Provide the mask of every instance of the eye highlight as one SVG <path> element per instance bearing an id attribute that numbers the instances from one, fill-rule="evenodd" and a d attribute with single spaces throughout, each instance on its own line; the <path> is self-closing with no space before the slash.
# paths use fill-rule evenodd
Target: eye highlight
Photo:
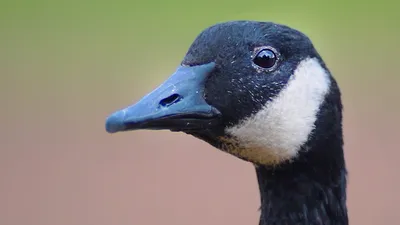
<path id="1" fill-rule="evenodd" d="M 279 59 L 279 55 L 277 51 L 271 47 L 260 47 L 256 49 L 255 49 L 253 57 L 253 65 L 257 68 L 255 69 L 266 71 L 272 71 L 276 66 Z"/>

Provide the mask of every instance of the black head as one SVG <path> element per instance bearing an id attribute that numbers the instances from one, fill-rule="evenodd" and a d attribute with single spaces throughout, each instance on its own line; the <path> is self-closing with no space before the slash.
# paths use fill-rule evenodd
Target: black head
<path id="1" fill-rule="evenodd" d="M 311 136 L 320 115 L 321 108 L 328 94 L 339 95 L 339 91 L 334 80 L 307 36 L 300 32 L 289 27 L 272 23 L 249 21 L 234 21 L 214 25 L 203 31 L 192 44 L 181 64 L 173 75 L 163 84 L 134 105 L 115 113 L 108 118 L 106 128 L 108 132 L 113 132 L 140 129 L 169 129 L 173 131 L 182 131 L 202 139 L 217 147 L 238 157 L 254 163 L 273 164 L 292 159 L 297 155 L 299 150 Z M 340 105 L 340 97 L 337 102 L 331 103 Z"/>
<path id="2" fill-rule="evenodd" d="M 235 21 L 215 25 L 208 28 L 199 35 L 190 48 L 182 63 L 189 66 L 200 65 L 212 62 L 216 62 L 216 68 L 209 76 L 206 84 L 205 93 L 206 101 L 221 111 L 225 126 L 231 126 L 259 111 L 266 103 L 277 95 L 286 84 L 301 61 L 307 58 L 320 58 L 308 37 L 298 31 L 285 26 L 272 23 L 247 21 Z M 265 52 L 274 54 L 275 61 L 263 56 Z M 255 63 L 265 61 L 268 66 L 264 68 Z"/>

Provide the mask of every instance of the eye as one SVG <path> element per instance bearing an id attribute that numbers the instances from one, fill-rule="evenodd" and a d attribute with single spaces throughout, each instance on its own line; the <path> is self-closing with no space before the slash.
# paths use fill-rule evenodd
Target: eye
<path id="1" fill-rule="evenodd" d="M 273 68 L 276 64 L 278 60 L 278 57 L 274 50 L 267 48 L 263 48 L 257 52 L 253 59 L 254 64 L 258 66 L 269 70 Z"/>

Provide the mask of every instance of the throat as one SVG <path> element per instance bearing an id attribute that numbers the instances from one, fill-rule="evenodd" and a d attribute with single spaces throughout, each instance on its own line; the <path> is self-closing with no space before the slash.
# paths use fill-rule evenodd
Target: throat
<path id="1" fill-rule="evenodd" d="M 260 225 L 296 224 L 303 225 L 347 225 L 348 221 L 346 203 L 346 171 L 343 169 L 336 171 L 319 171 L 315 168 L 308 168 L 300 163 L 296 163 L 286 165 L 281 168 L 269 168 L 262 166 L 256 168 L 257 176 L 260 190 L 261 202 L 261 209 Z"/>

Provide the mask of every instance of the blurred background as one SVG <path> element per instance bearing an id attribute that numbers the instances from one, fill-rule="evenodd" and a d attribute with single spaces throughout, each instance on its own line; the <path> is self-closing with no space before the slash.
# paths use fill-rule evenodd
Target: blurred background
<path id="1" fill-rule="evenodd" d="M 253 165 L 216 150 L 207 144 L 186 135 L 177 133 L 140 131 L 109 135 L 104 130 L 105 117 L 114 111 L 132 103 L 157 86 L 175 70 L 195 37 L 205 28 L 218 22 L 241 19 L 271 21 L 287 24 L 309 35 L 342 88 L 345 111 L 345 149 L 349 173 L 348 202 L 351 224 L 399 224 L 400 178 L 399 149 L 398 145 L 400 120 L 398 56 L 400 35 L 400 5 L 394 1 L 385 0 L 370 2 L 358 0 L 350 1 L 218 1 L 204 0 L 195 2 L 174 0 L 166 1 L 91 1 L 1 0 L 0 8 L 0 225 L 53 225 L 212 224 L 258 224 L 259 193 Z"/>

